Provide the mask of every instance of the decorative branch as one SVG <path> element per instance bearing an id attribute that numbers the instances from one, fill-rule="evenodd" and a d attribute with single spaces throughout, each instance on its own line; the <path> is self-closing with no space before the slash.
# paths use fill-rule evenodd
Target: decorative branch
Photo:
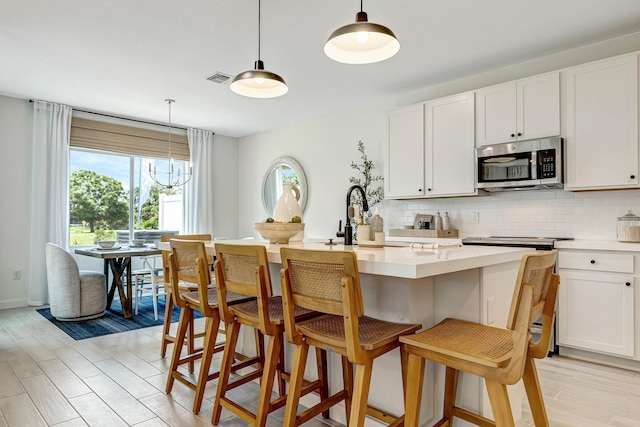
<path id="1" fill-rule="evenodd" d="M 383 185 L 384 177 L 379 175 L 374 175 L 375 166 L 373 161 L 369 160 L 365 152 L 365 147 L 362 141 L 358 141 L 358 150 L 361 154 L 361 163 L 351 162 L 351 168 L 358 172 L 358 176 L 351 176 L 348 181 L 353 184 L 359 185 L 364 189 L 369 207 L 369 211 L 363 214 L 363 223 L 369 224 L 374 211 L 373 207 L 384 199 L 384 189 Z M 352 203 L 361 205 L 361 196 L 359 192 L 352 193 Z"/>

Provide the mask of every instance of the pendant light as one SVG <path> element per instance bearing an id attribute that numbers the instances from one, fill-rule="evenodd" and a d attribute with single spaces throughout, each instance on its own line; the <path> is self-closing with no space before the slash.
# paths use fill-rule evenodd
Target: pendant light
<path id="1" fill-rule="evenodd" d="M 324 46 L 324 52 L 330 58 L 338 62 L 350 64 L 367 64 L 385 60 L 395 55 L 400 50 L 400 44 L 392 31 L 387 27 L 377 24 L 368 22 L 367 14 L 363 10 L 363 0 L 361 0 L 361 10 L 356 15 L 356 22 L 342 27 L 333 32 Z"/>
<path id="2" fill-rule="evenodd" d="M 256 98 L 271 98 L 283 95 L 289 90 L 283 78 L 276 74 L 265 70 L 263 61 L 260 58 L 260 49 L 261 6 L 261 0 L 259 0 L 258 17 L 258 59 L 255 63 L 253 70 L 246 71 L 235 76 L 230 86 L 231 90 L 240 95 Z"/>
<path id="3" fill-rule="evenodd" d="M 169 121 L 168 144 L 168 167 L 166 171 L 157 171 L 156 167 L 149 164 L 149 174 L 153 181 L 157 184 L 168 189 L 172 189 L 174 187 L 183 185 L 190 181 L 192 177 L 192 169 L 189 165 L 189 171 L 184 170 L 184 174 L 178 166 L 177 171 L 174 171 L 174 162 L 171 151 L 171 137 L 172 133 L 171 120 L 171 104 L 176 101 L 172 99 L 165 99 L 165 101 L 169 107 Z"/>

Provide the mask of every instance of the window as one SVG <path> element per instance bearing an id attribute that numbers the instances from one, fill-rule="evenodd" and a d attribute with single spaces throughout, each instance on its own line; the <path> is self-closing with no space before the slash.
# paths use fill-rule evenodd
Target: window
<path id="1" fill-rule="evenodd" d="M 159 173 L 168 169 L 166 133 L 81 119 L 73 118 L 71 132 L 70 167 L 70 247 L 92 245 L 99 239 L 113 239 L 125 244 L 135 237 L 153 239 L 152 230 L 182 232 L 183 205 L 182 200 L 183 187 L 166 188 L 154 183 L 149 174 L 149 168 L 156 168 Z M 172 141 L 172 153 L 180 168 L 184 171 L 189 154 L 185 136 L 174 135 L 176 141 Z"/>

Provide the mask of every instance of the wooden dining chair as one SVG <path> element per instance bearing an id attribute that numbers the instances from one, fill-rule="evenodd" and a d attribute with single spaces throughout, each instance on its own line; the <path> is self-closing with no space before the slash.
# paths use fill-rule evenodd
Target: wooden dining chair
<path id="1" fill-rule="evenodd" d="M 319 250 L 281 248 L 282 269 L 281 278 L 286 336 L 294 348 L 290 386 L 283 424 L 288 427 L 299 425 L 344 399 L 349 427 L 363 427 L 366 413 L 391 425 L 401 424 L 404 417 L 393 417 L 368 405 L 368 396 L 374 359 L 400 346 L 399 337 L 412 334 L 422 327 L 418 324 L 405 324 L 389 322 L 365 316 L 356 255 L 353 251 Z M 296 414 L 300 397 L 309 346 L 333 351 L 342 356 L 343 378 L 343 389 L 301 413 Z M 311 319 L 299 321 L 294 314 L 297 307 L 324 313 Z M 400 359 L 404 383 L 405 355 Z M 355 377 L 352 371 L 355 364 Z"/>
<path id="2" fill-rule="evenodd" d="M 169 239 L 171 250 L 169 257 L 171 280 L 171 291 L 174 297 L 174 303 L 181 308 L 175 344 L 184 342 L 187 332 L 193 325 L 193 311 L 197 310 L 206 318 L 203 348 L 182 356 L 183 345 L 174 345 L 165 392 L 170 393 L 175 379 L 195 391 L 193 412 L 198 413 L 202 403 L 206 383 L 218 377 L 220 372 L 209 373 L 210 366 L 213 354 L 224 349 L 224 344 L 217 346 L 216 341 L 220 324 L 220 319 L 218 307 L 217 292 L 215 288 L 210 287 L 211 280 L 208 257 L 206 253 L 204 242 L 184 240 Z M 193 362 L 200 359 L 200 369 L 197 378 L 178 370 L 179 365 Z M 233 369 L 240 369 L 256 363 L 261 363 L 263 357 L 261 349 L 257 348 L 255 357 L 247 358 L 235 365 Z M 179 285 L 180 281 L 197 284 L 197 291 L 187 292 L 180 292 Z M 228 293 L 226 296 L 227 302 L 243 302 L 251 299 L 243 295 Z"/>
<path id="3" fill-rule="evenodd" d="M 215 269 L 217 281 L 218 301 L 221 318 L 229 327 L 226 336 L 226 342 L 212 418 L 212 424 L 218 424 L 223 407 L 253 426 L 265 426 L 268 414 L 286 405 L 286 389 L 285 380 L 288 376 L 284 369 L 284 319 L 281 296 L 273 296 L 267 252 L 265 245 L 238 245 L 215 243 L 216 255 Z M 230 376 L 241 325 L 256 329 L 269 338 L 264 365 L 244 375 L 231 380 Z M 231 399 L 227 392 L 260 377 L 260 393 L 256 412 L 254 413 Z M 317 391 L 323 401 L 328 395 L 327 368 L 326 352 L 318 350 L 317 355 L 318 380 L 305 384 L 301 394 Z M 229 292 L 256 298 L 250 301 L 231 305 L 226 302 Z M 320 314 L 300 307 L 295 310 L 296 320 L 304 320 Z M 277 375 L 279 397 L 272 401 L 272 392 Z M 328 419 L 328 410 L 325 414 Z"/>
<path id="4" fill-rule="evenodd" d="M 171 332 L 171 324 L 173 309 L 175 305 L 172 292 L 170 268 L 169 261 L 169 251 L 162 251 L 162 260 L 165 297 L 165 307 L 163 323 L 163 330 L 161 342 L 161 357 L 165 357 L 168 345 L 175 342 L 175 336 Z M 211 241 L 213 237 L 209 234 L 175 235 L 161 235 L 161 242 L 169 242 L 171 238 L 183 240 L 206 241 Z M 187 333 L 185 343 L 188 347 L 188 351 L 190 354 L 195 352 L 194 343 L 194 339 L 204 336 L 204 332 L 194 333 L 193 322 L 191 322 Z M 182 282 L 178 283 L 178 292 L 191 292 L 197 290 L 197 286 L 193 283 Z M 194 363 L 189 363 L 189 372 L 193 373 L 194 367 Z M 212 256 L 209 261 L 213 263 Z"/>
<path id="5" fill-rule="evenodd" d="M 480 426 L 515 426 L 506 386 L 523 380 L 536 427 L 549 425 L 539 384 L 534 359 L 545 357 L 549 347 L 559 280 L 559 276 L 553 272 L 558 251 L 554 251 L 525 255 L 522 260 L 517 278 L 506 330 L 499 328 L 448 318 L 427 330 L 412 336 L 405 336 L 400 339 L 408 356 L 408 380 L 406 394 L 406 426 L 418 426 L 419 412 L 425 364 L 425 358 L 446 366 L 443 418 L 434 425 L 452 427 L 454 416 Z M 459 371 L 467 372 L 484 378 L 495 422 L 455 405 L 455 401 Z M 542 317 L 542 334 L 538 342 L 532 343 L 529 330 L 532 323 Z"/>

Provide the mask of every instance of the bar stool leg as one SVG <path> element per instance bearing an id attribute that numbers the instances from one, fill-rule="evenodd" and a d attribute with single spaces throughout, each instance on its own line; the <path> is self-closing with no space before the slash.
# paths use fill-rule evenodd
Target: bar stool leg
<path id="1" fill-rule="evenodd" d="M 523 376 L 524 385 L 534 421 L 536 427 L 548 427 L 549 423 L 543 400 L 543 397 L 540 389 L 537 371 L 534 360 L 531 358 L 527 358 L 525 365 Z"/>
<path id="2" fill-rule="evenodd" d="M 165 357 L 166 353 L 167 347 L 170 341 L 166 337 L 170 332 L 171 318 L 174 305 L 173 296 L 171 292 L 165 294 L 165 310 L 164 315 L 163 330 L 161 350 L 161 357 Z"/>
<path id="3" fill-rule="evenodd" d="M 283 423 L 283 426 L 290 427 L 296 427 L 296 415 L 300 397 L 301 390 L 303 383 L 303 378 L 309 346 L 304 341 L 301 345 L 295 345 L 292 365 L 292 369 L 289 388 L 285 410 L 285 415 Z"/>
<path id="4" fill-rule="evenodd" d="M 346 419 L 349 420 L 350 419 L 352 398 L 353 394 L 353 387 L 354 382 L 353 375 L 353 366 L 348 360 L 346 356 L 341 356 L 343 376 L 344 388 L 347 391 L 348 395 L 344 402 L 345 404 Z"/>
<path id="5" fill-rule="evenodd" d="M 319 393 L 321 401 L 325 400 L 329 397 L 328 378 L 327 355 L 325 350 L 316 347 L 317 374 L 322 383 Z M 323 418 L 328 419 L 330 418 L 329 407 L 328 409 L 322 413 Z"/>
<path id="6" fill-rule="evenodd" d="M 269 337 L 266 356 L 267 363 L 264 367 L 261 382 L 260 393 L 256 418 L 256 426 L 265 426 L 271 401 L 272 391 L 276 373 L 278 369 L 280 358 L 278 353 L 280 353 L 283 346 L 283 338 L 282 334 L 278 334 Z"/>
<path id="7" fill-rule="evenodd" d="M 489 380 L 485 378 L 485 382 L 488 393 L 491 406 L 496 424 L 496 427 L 514 427 L 515 425 L 512 414 L 507 391 L 506 385 L 493 381 Z"/>
<path id="8" fill-rule="evenodd" d="M 196 415 L 200 410 L 203 399 L 205 389 L 208 381 L 210 364 L 214 353 L 216 340 L 220 323 L 220 319 L 217 315 L 212 318 L 206 317 L 206 331 L 203 346 L 203 351 L 201 361 L 200 370 L 195 391 L 195 395 L 193 409 L 193 411 Z M 193 321 L 189 323 L 193 324 Z"/>
<path id="9" fill-rule="evenodd" d="M 369 359 L 363 364 L 356 365 L 355 372 L 355 377 L 352 401 L 351 416 L 350 416 L 348 425 L 351 427 L 363 427 L 368 404 L 368 396 L 371 378 L 373 363 L 373 359 Z"/>
<path id="10" fill-rule="evenodd" d="M 220 419 L 222 408 L 221 403 L 221 399 L 225 397 L 228 386 L 229 378 L 234 360 L 235 350 L 237 343 L 241 324 L 234 322 L 227 325 L 227 334 L 224 352 L 220 370 L 220 374 L 218 380 L 218 388 L 214 404 L 214 408 L 212 418 L 212 424 L 217 425 Z"/>
<path id="11" fill-rule="evenodd" d="M 445 383 L 444 405 L 443 410 L 443 418 L 452 421 L 453 419 L 453 409 L 455 405 L 456 396 L 457 392 L 457 386 L 459 374 L 459 371 L 453 368 L 446 366 Z"/>
<path id="12" fill-rule="evenodd" d="M 409 354 L 407 360 L 407 377 L 405 397 L 405 426 L 419 426 L 419 421 L 420 409 L 423 387 L 423 382 L 425 366 L 425 360 L 421 357 L 411 354 Z"/>
<path id="13" fill-rule="evenodd" d="M 285 358 L 284 341 L 285 340 L 281 339 L 281 347 L 279 350 L 279 357 L 277 373 L 278 381 L 278 391 L 280 398 L 286 394 L 286 381 L 283 375 L 285 371 Z"/>
<path id="14" fill-rule="evenodd" d="M 178 345 L 184 341 L 191 318 L 193 318 L 192 312 L 193 310 L 189 307 L 183 307 L 180 312 L 180 316 L 179 320 L 177 333 L 171 360 L 166 387 L 166 393 L 170 393 L 174 382 L 174 378 L 173 373 L 177 371 L 178 366 L 182 349 L 182 345 Z"/>

